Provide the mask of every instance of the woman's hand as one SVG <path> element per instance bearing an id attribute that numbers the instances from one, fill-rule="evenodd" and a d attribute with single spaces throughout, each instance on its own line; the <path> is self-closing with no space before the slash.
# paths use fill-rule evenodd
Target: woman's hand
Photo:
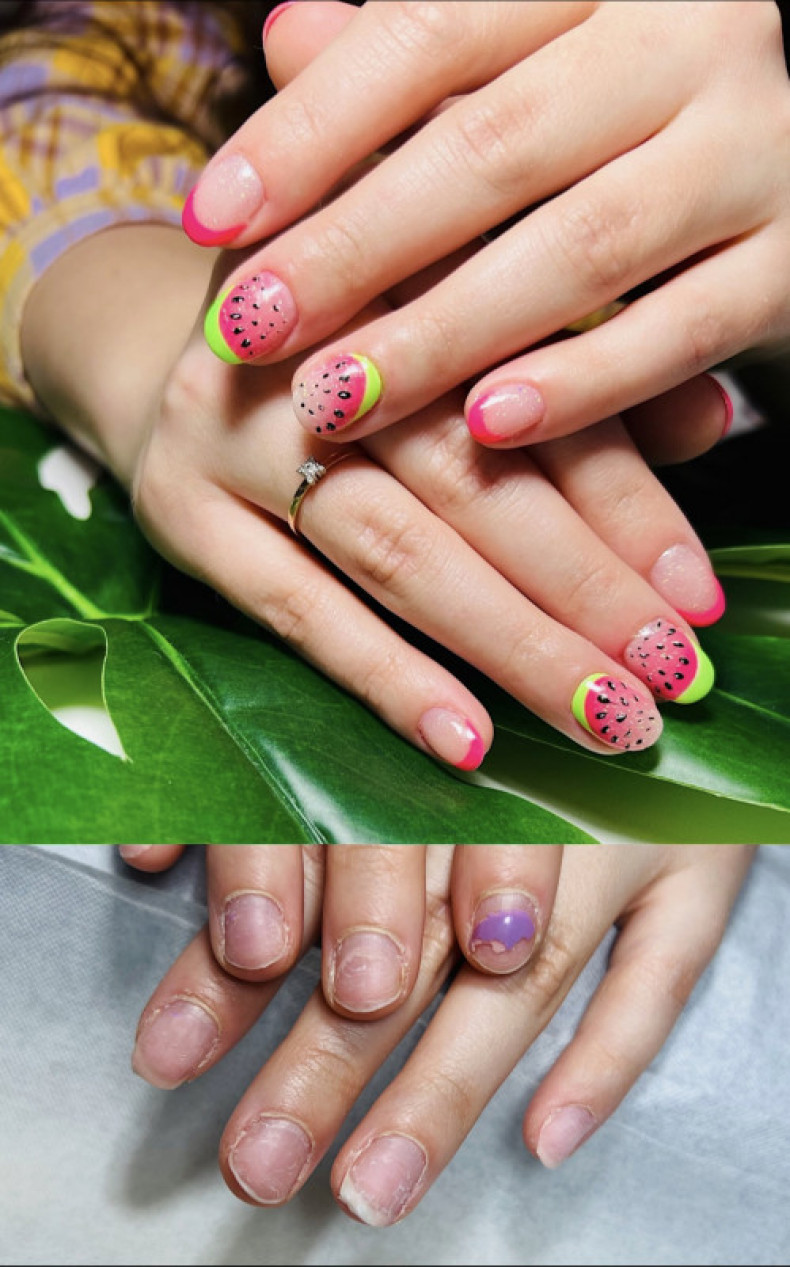
<path id="1" fill-rule="evenodd" d="M 557 1011 L 578 975 L 614 923 L 618 929 L 607 972 L 576 1033 L 534 1095 L 523 1122 L 526 1146 L 548 1167 L 558 1166 L 607 1120 L 661 1048 L 701 974 L 716 951 L 756 846 L 625 846 L 566 846 L 552 921 L 542 945 L 526 967 L 505 979 L 484 979 L 467 967 L 460 969 L 413 1055 L 343 1145 L 332 1169 L 332 1189 L 343 1207 L 363 1223 L 388 1226 L 412 1211 L 452 1157 L 495 1092 Z M 343 1019 L 329 1009 L 319 989 L 297 1023 L 243 1097 L 223 1135 L 219 1156 L 226 1181 L 239 1198 L 261 1205 L 282 1205 L 301 1188 L 338 1134 L 357 1097 L 458 964 L 449 906 L 453 847 L 436 845 L 427 848 L 427 919 L 420 972 L 410 1000 L 394 1015 L 372 1022 Z M 185 951 L 149 1001 L 140 1021 L 135 1056 L 136 1071 L 158 1084 L 165 1082 L 156 1060 L 182 1042 L 193 1060 L 182 1076 L 195 1076 L 216 1064 L 260 1017 L 276 987 L 238 982 L 219 969 L 205 933 Z M 308 903 L 306 931 L 318 927 L 318 902 Z M 470 854 L 456 854 L 454 865 L 463 867 Z"/>
<path id="2" fill-rule="evenodd" d="M 316 923 L 316 902 L 322 906 L 323 987 L 326 1000 L 339 1013 L 368 1019 L 388 1015 L 408 999 L 417 980 L 423 943 L 426 899 L 425 845 L 332 845 L 323 857 L 320 846 L 280 845 L 207 845 L 209 935 L 215 958 L 224 970 L 243 981 L 273 981 L 285 974 L 299 958 Z M 464 846 L 461 850 L 451 896 L 459 944 L 471 964 L 486 973 L 505 974 L 523 966 L 539 944 L 550 919 L 561 862 L 562 846 Z M 171 845 L 121 846 L 120 853 L 129 865 L 145 871 L 161 871 L 173 865 L 185 847 Z M 177 1044 L 158 1074 L 168 1087 L 193 1070 L 189 1050 Z"/>
<path id="3" fill-rule="evenodd" d="M 327 438 L 357 439 L 421 408 L 449 389 L 496 366 L 466 400 L 466 421 L 481 442 L 507 447 L 564 435 L 660 393 L 749 346 L 787 338 L 790 312 L 785 281 L 790 263 L 790 100 L 777 5 L 770 3 L 448 3 L 375 3 L 356 8 L 308 1 L 282 9 L 266 34 L 266 51 L 272 77 L 281 84 L 316 51 L 315 60 L 243 126 L 210 162 L 189 203 L 185 223 L 196 239 L 249 244 L 272 239 L 233 273 L 234 286 L 265 269 L 280 280 L 289 306 L 276 346 L 228 340 L 242 360 L 268 350 L 284 358 L 330 336 L 333 342 L 294 375 L 296 414 L 312 431 L 314 386 L 343 353 L 353 358 L 358 387 Z M 337 337 L 338 328 L 375 296 L 530 207 L 536 208 L 404 307 Z M 417 131 L 352 186 L 318 211 L 311 210 L 358 162 L 421 122 Z M 560 342 L 549 337 L 646 283 L 650 289 L 612 320 Z"/>

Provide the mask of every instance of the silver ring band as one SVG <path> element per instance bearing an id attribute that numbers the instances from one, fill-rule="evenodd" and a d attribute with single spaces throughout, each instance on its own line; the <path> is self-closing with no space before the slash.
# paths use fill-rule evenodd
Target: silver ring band
<path id="1" fill-rule="evenodd" d="M 312 457 L 308 457 L 297 469 L 297 473 L 302 476 L 302 480 L 292 498 L 287 517 L 289 526 L 296 537 L 301 535 L 298 526 L 298 518 L 302 503 L 307 494 L 324 476 L 331 468 L 346 458 L 354 455 L 356 451 L 352 449 L 344 449 L 335 455 L 329 458 L 323 463 Z"/>

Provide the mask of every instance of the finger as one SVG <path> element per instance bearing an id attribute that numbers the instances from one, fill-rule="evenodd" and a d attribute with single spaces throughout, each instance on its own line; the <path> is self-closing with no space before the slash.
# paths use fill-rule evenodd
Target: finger
<path id="1" fill-rule="evenodd" d="M 404 1001 L 415 985 L 419 965 L 425 909 L 425 845 L 334 845 L 329 849 L 323 928 L 324 966 L 324 994 L 332 1008 L 350 1016 L 379 1017 L 392 1011 Z"/>
<path id="2" fill-rule="evenodd" d="M 539 608 L 541 639 L 560 626 L 577 633 L 628 668 L 655 692 L 658 670 L 671 670 L 659 680 L 670 685 L 658 698 L 682 698 L 687 704 L 703 697 L 713 682 L 711 665 L 690 628 L 628 555 L 643 563 L 651 540 L 657 544 L 653 562 L 668 542 L 696 543 L 700 554 L 692 559 L 712 576 L 708 560 L 691 527 L 637 453 L 616 422 L 560 443 L 578 442 L 580 473 L 576 473 L 577 455 L 570 449 L 561 475 L 569 489 L 555 487 L 527 452 L 494 453 L 476 445 L 450 411 L 428 410 L 421 422 L 412 419 L 400 425 L 393 440 L 387 430 L 367 439 L 364 445 L 403 483 Z M 632 506 L 634 532 L 648 537 L 647 548 L 620 542 L 619 503 Z M 584 720 L 599 724 L 601 737 L 618 745 L 624 737 L 605 704 Z M 556 688 L 564 654 L 561 634 L 547 687 L 550 696 Z M 534 678 L 547 644 L 542 641 L 532 649 L 532 693 L 540 689 Z M 657 648 L 659 629 L 672 629 L 672 662 L 662 660 L 669 648 Z M 521 632 L 531 639 L 532 610 L 522 616 Z M 556 625 L 543 625 L 547 615 Z"/>
<path id="3" fill-rule="evenodd" d="M 186 846 L 182 845 L 124 845 L 119 847 L 119 852 L 124 862 L 137 869 L 150 872 L 157 872 L 169 869 L 183 853 Z"/>
<path id="4" fill-rule="evenodd" d="M 412 1056 L 343 1146 L 333 1167 L 332 1186 L 341 1204 L 359 1220 L 374 1226 L 390 1226 L 413 1210 L 454 1155 L 491 1098 L 549 1022 L 611 924 L 628 892 L 623 874 L 632 868 L 613 866 L 610 847 L 567 847 L 552 920 L 541 949 L 521 971 L 499 979 L 485 979 L 466 966 L 457 976 Z"/>
<path id="5" fill-rule="evenodd" d="M 722 852 L 734 853 L 730 846 L 712 846 L 707 849 L 712 862 L 706 887 L 701 886 L 697 867 L 667 876 L 626 919 L 611 956 L 606 977 L 594 996 L 575 1035 L 540 1086 L 524 1118 L 524 1137 L 528 1147 L 550 1170 L 559 1166 L 610 1117 L 662 1048 L 700 978 L 722 940 L 729 913 L 751 860 L 752 848 L 735 850 L 739 858 L 724 858 Z"/>
<path id="6" fill-rule="evenodd" d="M 509 973 L 523 966 L 535 951 L 550 920 L 562 862 L 562 847 L 550 845 L 471 846 L 461 845 L 456 848 L 452 893 L 454 917 L 459 944 L 474 967 L 493 973 Z"/>
<path id="7" fill-rule="evenodd" d="M 302 943 L 303 895 L 302 847 L 298 845 L 209 845 L 207 866 L 209 882 L 209 925 L 213 947 L 219 963 L 228 971 L 247 980 L 269 979 L 283 974 L 295 961 Z"/>
<path id="8" fill-rule="evenodd" d="M 281 979 L 273 982 L 242 981 L 224 971 L 217 962 L 206 927 L 187 947 L 156 989 L 143 1010 L 137 1032 L 132 1065 L 136 1073 L 154 1086 L 169 1090 L 197 1077 L 220 1061 L 248 1031 L 261 1015 L 280 987 Z M 324 846 L 304 846 L 305 884 L 304 891 L 305 915 L 301 951 L 305 950 L 316 935 L 319 923 L 323 876 Z"/>
<path id="9" fill-rule="evenodd" d="M 186 205 L 184 225 L 191 237 L 201 245 L 246 245 L 279 230 L 316 204 L 348 169 L 378 149 L 449 96 L 484 83 L 591 12 L 593 4 L 537 2 L 528 6 L 448 3 L 440 5 L 385 3 L 364 7 L 297 78 L 250 118 L 211 160 Z M 280 16 L 268 33 L 267 45 L 293 31 L 297 22 L 308 24 L 319 5 L 300 5 Z"/>
<path id="10" fill-rule="evenodd" d="M 303 426 L 317 430 L 310 408 L 323 384 L 339 393 L 344 380 L 351 395 L 329 434 L 359 437 L 410 414 L 432 399 L 495 363 L 499 367 L 476 386 L 467 403 L 467 420 L 476 438 L 487 443 L 516 444 L 548 438 L 574 429 L 565 414 L 563 397 L 551 393 L 542 366 L 572 356 L 571 350 L 603 332 L 620 330 L 629 321 L 630 307 L 599 328 L 509 361 L 511 357 L 683 260 L 749 229 L 760 216 L 751 186 L 726 192 L 714 202 L 709 184 L 700 189 L 700 138 L 679 126 L 679 135 L 670 127 L 549 201 L 488 245 L 414 303 L 355 331 L 353 343 L 335 340 L 299 367 L 294 376 L 294 409 Z M 574 373 L 572 391 L 585 400 L 586 423 L 654 395 L 688 376 L 688 347 L 672 382 L 652 384 L 637 397 L 628 399 L 610 360 L 605 387 L 617 402 L 605 411 L 593 413 L 598 400 L 587 401 L 587 381 Z M 752 313 L 731 310 L 726 330 L 734 345 L 743 345 Z M 654 373 L 643 348 L 623 377 Z M 665 173 L 666 206 L 643 192 L 655 183 L 657 171 Z M 361 196 L 363 180 L 347 196 Z M 385 162 L 366 181 L 385 172 Z M 709 368 L 710 363 L 694 366 L 692 373 Z"/>
<path id="11" fill-rule="evenodd" d="M 724 613 L 725 597 L 701 541 L 671 497 L 645 464 L 619 420 L 612 419 L 581 432 L 534 447 L 537 462 L 571 506 L 575 506 L 593 532 L 616 549 L 621 559 L 647 580 L 685 621 L 702 626 L 711 624 Z M 690 629 L 681 632 L 694 640 Z"/>
<path id="12" fill-rule="evenodd" d="M 467 413 L 496 386 L 502 391 L 505 376 L 508 382 L 507 409 L 515 401 L 512 437 L 497 443 L 523 443 L 566 434 L 667 392 L 685 380 L 726 361 L 747 346 L 756 346 L 770 336 L 785 298 L 776 273 L 780 254 L 778 237 L 768 228 L 725 243 L 621 311 L 614 318 L 576 337 L 536 349 L 477 384 L 467 401 Z M 522 427 L 519 401 L 522 391 L 526 402 L 539 401 L 540 420 L 533 428 Z M 752 294 L 755 276 L 763 279 L 759 304 L 752 307 L 732 304 L 732 295 Z"/>
<path id="13" fill-rule="evenodd" d="M 703 374 L 683 383 L 658 397 L 625 411 L 623 420 L 640 453 L 652 467 L 685 462 L 705 453 L 728 434 L 733 418 L 733 403 L 725 387 L 711 374 Z"/>
<path id="14" fill-rule="evenodd" d="M 416 987 L 409 999 L 393 1014 L 377 1020 L 348 1020 L 331 1011 L 320 990 L 313 995 L 298 1021 L 248 1090 L 229 1121 L 220 1146 L 220 1163 L 227 1184 L 239 1198 L 260 1205 L 282 1205 L 301 1187 L 334 1140 L 358 1095 L 392 1052 L 444 983 L 457 954 L 446 904 L 452 858 L 452 846 L 434 846 L 429 850 L 426 874 L 429 912 L 423 953 Z"/>
<path id="15" fill-rule="evenodd" d="M 300 0 L 298 6 L 292 3 L 275 6 L 265 21 L 262 35 L 268 75 L 275 87 L 281 89 L 295 78 L 348 24 L 358 12 L 356 5 L 329 0 Z"/>

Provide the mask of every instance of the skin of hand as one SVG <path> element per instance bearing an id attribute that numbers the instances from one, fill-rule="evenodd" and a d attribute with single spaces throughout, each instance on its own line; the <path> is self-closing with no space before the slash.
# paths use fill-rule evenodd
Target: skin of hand
<path id="1" fill-rule="evenodd" d="M 426 894 L 425 845 L 331 845 L 319 859 L 313 846 L 281 845 L 207 845 L 209 937 L 218 965 L 242 981 L 272 981 L 286 973 L 303 953 L 305 942 L 305 912 L 315 908 L 317 875 L 322 877 L 322 909 L 323 987 L 326 1000 L 339 1014 L 374 1019 L 392 1013 L 409 997 L 417 980 L 424 934 Z M 482 971 L 502 975 L 520 968 L 536 950 L 549 923 L 563 854 L 561 846 L 463 845 L 451 896 L 459 943 L 471 964 Z M 184 845 L 120 846 L 120 854 L 131 867 L 150 872 L 165 870 L 180 858 Z"/>
<path id="2" fill-rule="evenodd" d="M 345 1141 L 332 1168 L 331 1185 L 339 1204 L 356 1219 L 374 1226 L 389 1226 L 411 1213 L 449 1162 L 491 1098 L 554 1015 L 590 957 L 615 924 L 617 931 L 606 974 L 575 1034 L 537 1090 L 523 1117 L 526 1147 L 550 1169 L 559 1166 L 606 1122 L 666 1041 L 699 978 L 717 950 L 757 846 L 566 846 L 551 923 L 537 953 L 523 969 L 505 978 L 483 978 L 467 966 L 459 969 L 413 1054 Z M 419 975 L 410 999 L 396 1014 L 373 1021 L 348 1020 L 331 1011 L 319 986 L 290 1032 L 241 1099 L 222 1137 L 219 1163 L 231 1191 L 250 1204 L 283 1205 L 303 1186 L 339 1132 L 358 1095 L 457 967 L 457 951 L 448 902 L 454 867 L 465 866 L 471 855 L 436 844 L 426 851 L 427 917 Z M 277 986 L 237 981 L 219 968 L 205 931 L 184 951 L 141 1013 L 134 1058 L 136 1072 L 158 1086 L 172 1087 L 212 1069 L 262 1015 Z M 305 924 L 306 937 L 318 927 L 318 882 L 310 885 Z M 322 860 L 313 848 L 310 862 L 318 870 Z"/>
<path id="3" fill-rule="evenodd" d="M 709 689 L 713 672 L 682 612 L 700 624 L 720 592 L 701 543 L 615 420 L 598 448 L 590 433 L 543 447 L 538 456 L 489 452 L 472 442 L 452 401 L 371 439 L 369 452 L 357 451 L 305 496 L 299 529 L 337 568 L 385 606 L 485 673 L 580 745 L 601 753 L 646 748 L 661 732 L 653 695 L 693 702 Z M 459 679 L 399 635 L 293 534 L 282 530 L 300 466 L 310 455 L 327 459 L 289 416 L 286 366 L 241 372 L 211 356 L 193 319 L 208 286 L 206 256 L 172 228 L 126 225 L 86 239 L 57 260 L 34 288 L 25 310 L 21 342 L 28 376 L 44 406 L 132 491 L 136 514 L 150 540 L 170 561 L 208 583 L 374 709 L 389 725 L 420 748 L 463 770 L 478 766 L 491 742 L 491 719 Z M 112 322 L 93 321 L 95 285 L 122 297 Z M 663 680 L 657 674 L 664 631 L 671 631 L 671 662 Z M 670 583 L 650 585 L 668 558 Z M 693 594 L 684 571 L 690 559 Z"/>
<path id="4" fill-rule="evenodd" d="M 564 435 L 654 396 L 749 347 L 785 341 L 790 333 L 790 307 L 784 282 L 790 261 L 790 101 L 778 8 L 771 0 L 749 2 L 564 3 L 478 0 L 366 4 L 360 8 L 306 0 L 279 9 L 264 36 L 269 71 L 282 89 L 213 157 L 191 198 L 185 223 L 195 239 L 246 247 L 267 238 L 266 245 L 233 271 L 234 286 L 265 268 L 290 296 L 289 325 L 273 356 L 285 358 L 328 336 L 333 341 L 294 375 L 295 412 L 307 426 L 315 381 L 342 352 L 353 359 L 362 388 L 328 440 L 357 439 L 420 408 L 450 388 L 492 368 L 467 396 L 466 420 L 479 442 L 504 447 Z M 511 226 L 407 305 L 336 339 L 337 328 L 394 283 L 512 220 Z M 334 200 L 312 210 L 360 160 L 405 135 L 407 139 Z M 559 341 L 550 337 L 635 291 L 640 294 L 611 320 Z M 230 352 L 248 356 L 228 335 Z"/>

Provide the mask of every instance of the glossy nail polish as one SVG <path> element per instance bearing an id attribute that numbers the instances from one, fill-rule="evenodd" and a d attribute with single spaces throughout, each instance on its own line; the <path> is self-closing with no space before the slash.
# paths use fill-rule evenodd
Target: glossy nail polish
<path id="1" fill-rule="evenodd" d="M 639 750 L 649 747 L 660 737 L 662 723 L 653 699 L 638 692 L 627 683 L 604 674 L 591 674 L 583 680 L 575 692 L 571 704 L 573 715 L 583 728 L 607 745 L 615 746 L 620 751 Z"/>
<path id="2" fill-rule="evenodd" d="M 728 392 L 718 379 L 712 374 L 704 375 L 717 390 L 721 397 L 724 407 L 725 413 L 721 433 L 721 439 L 725 438 L 729 432 L 732 426 L 734 418 L 734 409 L 733 402 Z"/>
<path id="3" fill-rule="evenodd" d="M 474 438 L 482 442 L 491 442 L 516 436 L 536 426 L 542 419 L 545 413 L 545 402 L 540 392 L 532 385 L 521 383 L 510 384 L 504 383 L 480 394 L 466 409 L 467 425 Z"/>
<path id="4" fill-rule="evenodd" d="M 690 624 L 701 627 L 711 625 L 725 613 L 725 596 L 706 556 L 702 556 L 690 546 L 680 543 L 664 551 L 653 566 L 650 573 L 651 584 L 677 611 Z"/>
<path id="5" fill-rule="evenodd" d="M 537 917 L 534 905 L 523 892 L 498 892 L 487 895 L 479 904 L 475 911 L 473 928 L 469 942 L 469 950 L 478 963 L 489 970 L 498 973 L 510 972 L 526 963 L 531 955 L 537 930 Z"/>
<path id="6" fill-rule="evenodd" d="M 625 648 L 624 659 L 627 665 L 650 689 L 657 700 L 671 700 L 677 703 L 689 704 L 697 702 L 710 692 L 714 683 L 714 671 L 711 661 L 697 641 L 686 634 L 667 618 L 660 617 L 643 627 Z"/>
<path id="7" fill-rule="evenodd" d="M 221 246 L 233 241 L 264 202 L 264 191 L 260 178 L 250 162 L 242 154 L 231 154 L 210 163 L 187 199 L 182 214 L 182 224 L 185 232 L 196 244 L 209 247 Z"/>
<path id="8" fill-rule="evenodd" d="M 297 417 L 307 429 L 319 434 L 336 432 L 349 426 L 370 411 L 379 399 L 382 391 L 382 381 L 376 366 L 364 355 L 339 353 L 326 360 L 310 365 L 303 371 L 294 391 L 294 407 Z"/>
<path id="9" fill-rule="evenodd" d="M 449 709 L 437 707 L 428 710 L 423 714 L 418 724 L 418 730 L 424 742 L 437 757 L 458 769 L 468 771 L 476 770 L 483 761 L 486 751 L 482 738 L 469 721 Z"/>
<path id="10" fill-rule="evenodd" d="M 217 356 L 232 365 L 259 359 L 277 350 L 287 339 L 297 324 L 298 314 L 293 297 L 283 281 L 270 271 L 262 270 L 246 280 L 240 281 L 217 297 L 206 314 L 204 329 L 206 341 Z"/>

